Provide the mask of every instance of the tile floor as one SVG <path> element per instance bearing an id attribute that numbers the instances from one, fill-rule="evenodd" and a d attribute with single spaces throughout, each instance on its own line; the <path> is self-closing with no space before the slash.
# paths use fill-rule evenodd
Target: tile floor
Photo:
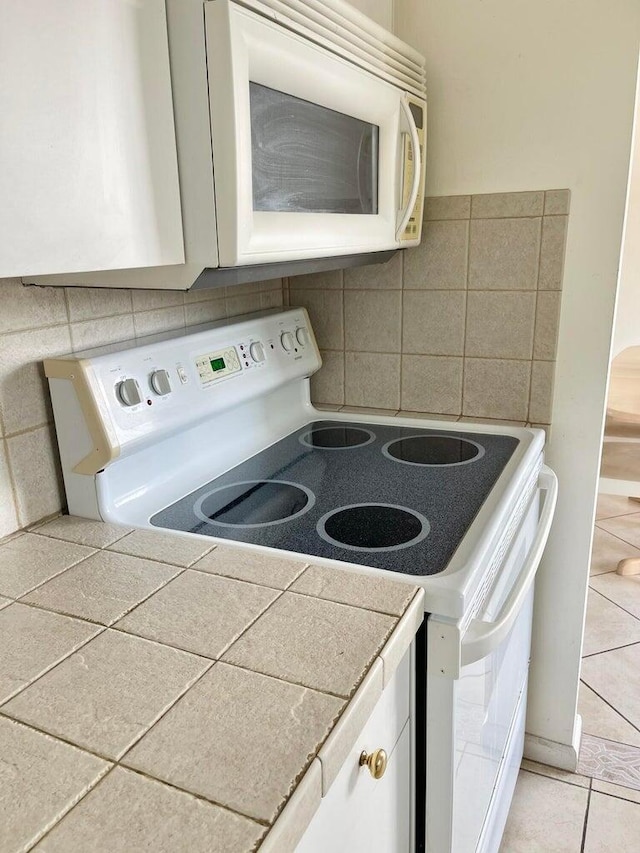
<path id="1" fill-rule="evenodd" d="M 625 557 L 640 556 L 640 504 L 623 497 L 601 495 L 598 504 L 584 645 L 579 707 L 583 722 L 583 737 L 577 774 L 567 773 L 526 761 L 523 764 L 499 853 L 640 853 L 640 575 L 624 577 L 615 574 L 618 561 Z"/>

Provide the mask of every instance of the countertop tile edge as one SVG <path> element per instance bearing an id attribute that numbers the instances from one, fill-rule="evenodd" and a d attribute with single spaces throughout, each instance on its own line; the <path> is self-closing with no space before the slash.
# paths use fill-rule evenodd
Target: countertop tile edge
<path id="1" fill-rule="evenodd" d="M 424 605 L 425 593 L 421 587 L 416 593 L 402 616 L 399 620 L 391 635 L 380 652 L 379 657 L 383 664 L 383 689 L 387 687 L 404 655 L 409 647 L 421 624 L 424 619 Z"/>
<path id="2" fill-rule="evenodd" d="M 319 759 L 315 758 L 308 768 L 305 774 L 286 803 L 284 808 L 259 846 L 259 853 L 293 853 L 317 810 L 320 805 L 322 794 L 322 766 Z"/>

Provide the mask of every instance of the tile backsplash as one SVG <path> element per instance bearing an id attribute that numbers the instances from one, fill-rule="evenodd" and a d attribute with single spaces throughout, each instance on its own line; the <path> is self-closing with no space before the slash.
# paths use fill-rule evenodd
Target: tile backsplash
<path id="1" fill-rule="evenodd" d="M 0 280 L 0 538 L 61 510 L 65 504 L 51 410 L 41 363 L 43 358 L 243 314 L 288 303 L 307 306 L 323 354 L 323 367 L 312 380 L 312 396 L 317 403 L 436 414 L 447 419 L 494 419 L 549 424 L 569 201 L 568 190 L 427 199 L 422 246 L 397 255 L 386 264 L 191 293 L 23 286 L 18 279 Z"/>
<path id="2" fill-rule="evenodd" d="M 46 357 L 90 348 L 240 315 L 265 308 L 281 306 L 284 298 L 281 279 L 233 287 L 190 292 L 23 286 L 18 279 L 0 279 L 0 537 L 58 511 L 64 506 L 64 494 L 58 460 L 52 413 L 41 362 Z"/>
<path id="3" fill-rule="evenodd" d="M 312 380 L 312 397 L 316 403 L 355 407 L 374 407 L 456 417 L 505 420 L 521 423 L 549 424 L 569 205 L 569 190 L 427 198 L 422 244 L 380 265 L 289 279 L 287 302 L 308 308 L 323 357 L 323 368 Z"/>

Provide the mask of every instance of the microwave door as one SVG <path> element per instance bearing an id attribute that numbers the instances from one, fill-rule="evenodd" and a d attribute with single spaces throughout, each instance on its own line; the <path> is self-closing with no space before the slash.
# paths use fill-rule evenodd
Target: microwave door
<path id="1" fill-rule="evenodd" d="M 399 208 L 406 209 L 411 196 L 402 204 L 397 165 L 402 145 L 401 131 L 412 135 L 402 104 L 404 94 L 395 86 L 240 6 L 211 3 L 205 5 L 211 119 L 220 265 L 232 266 L 394 249 L 398 247 Z"/>

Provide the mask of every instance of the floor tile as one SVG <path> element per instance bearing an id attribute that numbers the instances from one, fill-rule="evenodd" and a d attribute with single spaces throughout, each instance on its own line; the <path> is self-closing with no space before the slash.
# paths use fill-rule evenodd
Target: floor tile
<path id="1" fill-rule="evenodd" d="M 524 759 L 521 764 L 522 769 L 532 773 L 536 773 L 556 780 L 586 788 L 590 788 L 590 781 L 589 777 L 563 770 L 536 762 Z"/>
<path id="2" fill-rule="evenodd" d="M 590 570 L 590 575 L 595 575 L 615 571 L 620 560 L 630 557 L 640 557 L 640 549 L 632 546 L 597 526 L 594 531 L 594 539 Z"/>
<path id="3" fill-rule="evenodd" d="M 108 625 L 122 616 L 181 571 L 177 568 L 131 556 L 101 551 L 55 578 L 28 595 L 24 600 L 49 609 Z"/>
<path id="4" fill-rule="evenodd" d="M 591 797 L 584 849 L 584 853 L 611 853 L 615 851 L 619 853 L 631 853 L 638 850 L 640 845 L 640 805 L 593 791 Z"/>
<path id="5" fill-rule="evenodd" d="M 578 772 L 606 781 L 623 786 L 640 790 L 640 748 L 622 744 L 585 734 L 582 738 L 578 763 Z"/>
<path id="6" fill-rule="evenodd" d="M 625 496 L 600 494 L 598 496 L 596 510 L 596 520 L 600 520 L 623 515 L 628 515 L 640 512 L 640 503 Z"/>
<path id="7" fill-rule="evenodd" d="M 640 548 L 640 512 L 634 514 L 613 518 L 605 519 L 598 522 L 598 527 L 605 530 L 630 544 L 636 548 Z"/>
<path id="8" fill-rule="evenodd" d="M 285 589 L 298 577 L 307 564 L 304 560 L 287 559 L 261 553 L 255 551 L 222 545 L 219 545 L 191 568 L 279 589 Z"/>
<path id="9" fill-rule="evenodd" d="M 176 853 L 178 848 L 191 853 L 226 853 L 230 850 L 249 853 L 265 831 L 264 827 L 231 812 L 128 770 L 118 767 L 97 785 L 34 849 L 43 853 L 69 853 L 73 851 L 90 851 L 94 853 L 128 853 L 145 850 L 161 853 Z"/>
<path id="10" fill-rule="evenodd" d="M 607 598 L 640 620 L 640 575 L 622 576 L 615 573 L 609 573 L 591 578 L 590 586 Z"/>
<path id="11" fill-rule="evenodd" d="M 347 697 L 352 694 L 394 626 L 395 619 L 378 613 L 296 594 L 285 592 L 225 654 L 223 659 L 244 667 L 309 687 Z"/>
<path id="12" fill-rule="evenodd" d="M 123 759 L 124 763 L 193 793 L 201 795 L 255 819 L 272 822 L 292 788 L 302 766 L 310 762 L 343 706 L 339 699 L 255 673 L 218 663 L 185 695 Z M 278 763 L 267 759 L 275 737 L 281 742 Z M 282 719 L 287 719 L 290 723 L 283 728 Z"/>
<path id="13" fill-rule="evenodd" d="M 397 616 L 401 616 L 415 593 L 414 585 L 392 581 L 386 578 L 372 576 L 361 573 L 351 572 L 311 564 L 305 571 L 291 586 L 290 591 L 297 592 L 336 602 L 373 610 Z"/>
<path id="14" fill-rule="evenodd" d="M 598 592 L 590 589 L 588 594 L 587 611 L 582 653 L 585 656 L 609 650 L 636 642 L 640 642 L 640 621 L 610 601 Z"/>
<path id="15" fill-rule="evenodd" d="M 187 570 L 181 575 L 119 622 L 116 628 L 211 658 L 218 658 L 280 594 L 276 590 L 223 577 Z"/>
<path id="16" fill-rule="evenodd" d="M 578 712 L 582 718 L 582 729 L 584 733 L 618 742 L 640 747 L 640 731 L 630 724 L 605 702 L 585 684 L 581 682 L 579 694 Z"/>
<path id="17" fill-rule="evenodd" d="M 51 826 L 112 766 L 107 762 L 8 719 L 0 717 L 0 814 L 0 850 L 11 853 L 28 849 Z"/>
<path id="18" fill-rule="evenodd" d="M 131 531 L 131 528 L 75 516 L 64 515 L 36 528 L 38 534 L 81 544 L 97 548 L 104 548 L 121 538 Z"/>
<path id="19" fill-rule="evenodd" d="M 592 790 L 611 795 L 619 798 L 628 800 L 636 803 L 640 803 L 640 790 L 630 788 L 597 779 L 592 779 Z"/>
<path id="20" fill-rule="evenodd" d="M 210 665 L 209 661 L 174 649 L 114 631 L 106 631 L 87 644 L 2 707 L 2 711 L 10 716 L 111 759 L 118 759 L 177 699 Z"/>
<path id="21" fill-rule="evenodd" d="M 0 546 L 0 593 L 15 598 L 21 596 L 73 565 L 94 553 L 93 549 L 27 533 Z"/>
<path id="22" fill-rule="evenodd" d="M 158 530 L 143 530 L 139 529 L 132 532 L 110 545 L 109 550 L 130 555 L 184 567 L 189 567 L 213 548 L 213 543 L 193 537 L 189 537 Z"/>
<path id="23" fill-rule="evenodd" d="M 499 853 L 576 853 L 580 852 L 588 795 L 588 790 L 539 775 L 521 771 L 518 780 Z"/>
<path id="24" fill-rule="evenodd" d="M 640 643 L 585 658 L 582 663 L 582 680 L 632 724 L 640 728 L 640 679 L 629 675 L 640 673 Z"/>
<path id="25" fill-rule="evenodd" d="M 96 626 L 61 615 L 14 603 L 0 611 L 0 702 L 8 699 L 52 666 L 67 656 L 101 630 Z"/>

